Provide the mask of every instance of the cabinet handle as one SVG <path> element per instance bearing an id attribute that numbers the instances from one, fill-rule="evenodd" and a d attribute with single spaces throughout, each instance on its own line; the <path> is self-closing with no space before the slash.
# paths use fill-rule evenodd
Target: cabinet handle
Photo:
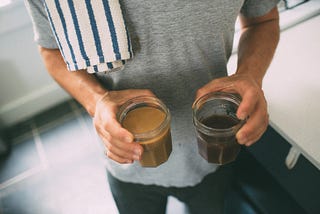
<path id="1" fill-rule="evenodd" d="M 289 170 L 293 169 L 296 164 L 301 153 L 300 152 L 297 148 L 293 147 L 291 147 L 287 156 L 285 162 L 286 165 Z"/>

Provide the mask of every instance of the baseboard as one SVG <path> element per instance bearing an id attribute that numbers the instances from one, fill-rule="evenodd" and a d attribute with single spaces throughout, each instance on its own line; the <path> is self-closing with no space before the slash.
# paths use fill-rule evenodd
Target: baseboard
<path id="1" fill-rule="evenodd" d="M 6 127 L 16 124 L 29 118 L 35 115 L 40 112 L 71 98 L 68 94 L 59 87 L 55 82 L 45 87 L 41 88 L 34 92 L 27 94 L 24 96 L 4 105 L 0 107 L 0 125 Z"/>

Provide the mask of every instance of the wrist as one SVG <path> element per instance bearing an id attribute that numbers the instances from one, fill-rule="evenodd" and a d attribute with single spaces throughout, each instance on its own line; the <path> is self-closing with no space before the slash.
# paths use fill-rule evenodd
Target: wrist
<path id="1" fill-rule="evenodd" d="M 92 95 L 92 97 L 89 102 L 89 99 L 86 105 L 84 105 L 84 106 L 86 110 L 91 117 L 94 117 L 96 109 L 97 104 L 106 96 L 107 96 L 108 92 L 107 90 L 100 90 L 102 91 L 94 92 Z"/>
<path id="2" fill-rule="evenodd" d="M 79 89 L 75 97 L 78 98 L 83 107 L 84 107 L 90 116 L 93 117 L 95 113 L 96 105 L 97 101 L 109 90 L 107 90 L 91 76 L 87 76 L 87 78 L 82 78 L 78 81 L 78 85 Z"/>
<path id="3" fill-rule="evenodd" d="M 235 71 L 235 75 L 243 76 L 247 76 L 246 77 L 251 79 L 261 88 L 262 88 L 262 84 L 264 76 L 264 73 L 266 72 L 262 72 L 256 71 L 252 69 L 247 68 L 245 69 L 238 68 L 236 72 Z"/>

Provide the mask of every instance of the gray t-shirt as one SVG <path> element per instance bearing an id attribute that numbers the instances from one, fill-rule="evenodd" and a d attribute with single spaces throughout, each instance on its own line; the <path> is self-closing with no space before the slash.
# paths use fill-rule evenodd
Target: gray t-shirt
<path id="1" fill-rule="evenodd" d="M 173 145 L 173 150 L 168 161 L 156 168 L 141 168 L 139 163 L 129 164 L 119 164 L 109 159 L 107 168 L 118 179 L 129 182 L 181 187 L 192 186 L 200 182 L 203 177 L 217 169 L 217 165 L 208 163 L 198 153 L 196 138 L 192 122 L 192 114 L 191 107 L 198 89 L 213 79 L 227 75 L 227 62 L 231 54 L 232 49 L 235 21 L 240 12 L 246 16 L 253 17 L 264 15 L 277 5 L 278 0 L 228 0 L 224 1 L 212 0 L 203 0 L 199 1 L 189 0 L 150 0 L 146 1 L 140 0 L 122 0 L 122 4 L 128 29 L 130 33 L 135 57 L 127 63 L 123 70 L 106 74 L 98 74 L 97 77 L 111 90 L 116 90 L 138 88 L 152 90 L 170 109 L 172 116 L 171 126 Z M 27 0 L 26 5 L 31 15 L 34 27 L 35 39 L 40 46 L 51 48 L 58 48 L 53 35 L 41 0 Z"/>

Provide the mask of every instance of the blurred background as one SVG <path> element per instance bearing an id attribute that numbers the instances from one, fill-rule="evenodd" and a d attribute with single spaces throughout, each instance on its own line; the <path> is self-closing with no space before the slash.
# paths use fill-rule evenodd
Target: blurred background
<path id="1" fill-rule="evenodd" d="M 0 214 L 46 213 L 50 214 L 77 213 L 117 213 L 106 181 L 103 152 L 92 125 L 91 119 L 82 107 L 58 86 L 46 72 L 33 39 L 32 25 L 22 0 L 0 0 Z M 226 213 L 320 213 L 320 160 L 319 125 L 320 117 L 317 113 L 320 97 L 319 77 L 320 41 L 320 0 L 283 0 L 278 4 L 281 15 L 281 41 L 274 60 L 266 77 L 264 88 L 270 107 L 270 127 L 259 143 L 248 149 L 244 148 L 234 166 L 237 172 L 237 182 L 229 196 L 226 209 Z M 167 213 L 184 213 L 185 207 L 174 198 L 170 198 Z M 235 37 L 234 51 L 228 66 L 231 73 L 236 69 L 236 45 L 239 38 L 237 30 Z"/>

